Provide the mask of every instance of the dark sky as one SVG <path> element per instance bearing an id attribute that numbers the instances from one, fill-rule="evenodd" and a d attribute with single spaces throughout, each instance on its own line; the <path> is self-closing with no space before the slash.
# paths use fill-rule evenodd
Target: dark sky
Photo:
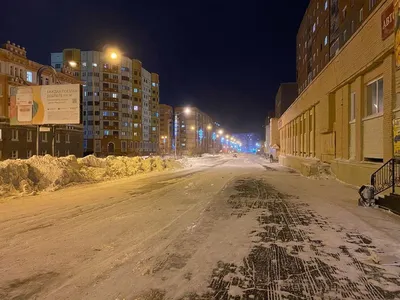
<path id="1" fill-rule="evenodd" d="M 9 40 L 27 48 L 29 58 L 42 63 L 49 63 L 50 53 L 60 51 L 64 48 L 79 48 L 85 50 L 101 50 L 104 44 L 115 44 L 129 57 L 140 59 L 147 70 L 160 73 L 160 84 L 161 102 L 173 105 L 194 105 L 206 112 L 225 127 L 236 132 L 256 131 L 261 132 L 267 111 L 273 109 L 275 94 L 281 82 L 295 81 L 295 66 L 296 34 L 303 15 L 308 4 L 308 0 L 275 1 L 271 0 L 227 1 L 218 0 L 206 1 L 133 0 L 129 1 L 108 0 L 89 1 L 81 0 L 57 1 L 43 0 L 39 1 L 23 0 L 19 1 L 3 0 L 2 5 L 3 11 L 0 23 L 0 43 Z"/>

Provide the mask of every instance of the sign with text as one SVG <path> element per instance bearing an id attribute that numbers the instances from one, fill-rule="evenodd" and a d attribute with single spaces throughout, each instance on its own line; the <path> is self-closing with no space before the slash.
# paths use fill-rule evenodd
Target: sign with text
<path id="1" fill-rule="evenodd" d="M 394 120 L 393 121 L 393 146 L 394 156 L 396 157 L 400 157 L 400 119 L 396 119 Z"/>
<path id="2" fill-rule="evenodd" d="M 80 124 L 80 88 L 79 84 L 68 84 L 66 85 L 54 85 L 15 87 L 11 89 L 10 106 L 10 125 L 37 125 Z"/>
<path id="3" fill-rule="evenodd" d="M 381 24 L 382 32 L 382 39 L 384 40 L 390 36 L 394 31 L 395 25 L 395 18 L 394 5 L 390 4 L 382 14 L 381 17 L 382 26 Z"/>

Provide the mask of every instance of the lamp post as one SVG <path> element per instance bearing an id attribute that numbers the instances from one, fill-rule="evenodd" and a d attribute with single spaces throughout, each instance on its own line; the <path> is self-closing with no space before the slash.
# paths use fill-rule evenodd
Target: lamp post
<path id="1" fill-rule="evenodd" d="M 50 71 L 53 78 L 54 83 L 57 84 L 57 72 L 52 66 L 48 66 L 44 65 L 37 71 L 37 81 L 38 85 L 43 85 L 42 75 L 45 70 L 46 70 Z M 36 147 L 36 155 L 39 156 L 39 151 L 40 145 L 39 147 L 40 141 L 40 125 L 38 125 L 37 128 Z M 55 147 L 55 136 L 54 138 L 55 132 L 55 127 L 53 124 L 53 130 L 52 149 L 52 154 L 54 157 Z"/>
<path id="2" fill-rule="evenodd" d="M 188 107 L 181 112 L 176 112 L 175 115 L 175 142 L 175 159 L 177 159 L 177 137 L 179 128 L 178 125 L 178 117 L 183 114 L 188 115 L 191 113 L 191 109 Z"/>

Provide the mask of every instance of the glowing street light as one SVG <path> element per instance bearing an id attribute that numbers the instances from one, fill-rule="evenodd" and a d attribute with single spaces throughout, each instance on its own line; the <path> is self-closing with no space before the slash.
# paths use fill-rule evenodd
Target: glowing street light
<path id="1" fill-rule="evenodd" d="M 194 131 L 196 129 L 194 128 L 196 127 L 192 126 L 189 128 Z"/>
<path id="2" fill-rule="evenodd" d="M 184 114 L 188 115 L 189 114 L 191 113 L 191 109 L 188 107 L 187 106 L 184 110 Z"/>
<path id="3" fill-rule="evenodd" d="M 69 66 L 73 68 L 77 67 L 77 62 L 75 61 L 68 61 Z"/>
<path id="4" fill-rule="evenodd" d="M 118 54 L 115 52 L 111 52 L 110 57 L 111 59 L 116 60 L 118 58 Z"/>
<path id="5" fill-rule="evenodd" d="M 207 130 L 212 130 L 212 125 L 209 124 L 207 127 Z"/>
<path id="6" fill-rule="evenodd" d="M 227 138 L 225 139 L 229 139 L 230 136 L 228 135 L 224 136 Z"/>
<path id="7" fill-rule="evenodd" d="M 219 135 L 223 135 L 224 132 L 221 128 L 218 132 Z"/>

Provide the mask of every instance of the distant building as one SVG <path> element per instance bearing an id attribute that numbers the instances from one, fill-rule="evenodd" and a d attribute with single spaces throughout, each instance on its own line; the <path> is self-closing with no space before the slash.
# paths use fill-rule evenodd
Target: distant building
<path id="1" fill-rule="evenodd" d="M 269 112 L 268 115 L 265 120 L 265 136 L 264 149 L 265 153 L 269 153 L 270 152 L 270 148 L 272 145 L 270 144 L 271 140 L 270 135 L 270 126 L 271 118 L 273 118 L 275 117 L 275 113 L 273 112 Z"/>
<path id="2" fill-rule="evenodd" d="M 177 107 L 175 110 L 175 119 L 176 121 L 174 130 L 177 138 L 177 145 L 175 145 L 178 154 L 189 155 L 194 155 L 211 152 L 213 148 L 213 133 L 215 129 L 213 125 L 214 123 L 212 119 L 205 113 L 195 107 L 190 107 L 190 113 L 185 114 L 185 107 Z"/>
<path id="3" fill-rule="evenodd" d="M 241 142 L 242 146 L 241 145 L 242 152 L 249 153 L 256 153 L 258 149 L 262 148 L 262 140 L 259 134 L 257 133 L 236 133 L 231 135 L 233 136 L 233 137 Z"/>
<path id="4" fill-rule="evenodd" d="M 83 51 L 79 49 L 65 49 L 61 52 L 51 54 L 51 64 L 58 70 L 64 69 L 70 62 L 74 62 L 73 71 L 74 76 L 84 82 L 84 116 L 84 144 L 85 154 L 94 153 L 101 156 L 106 155 L 127 155 L 146 154 L 158 151 L 159 131 L 158 113 L 159 90 L 159 79 L 157 74 L 149 72 L 142 67 L 142 63 L 138 60 L 123 56 L 111 49 L 103 51 Z"/>
<path id="5" fill-rule="evenodd" d="M 275 117 L 280 118 L 282 115 L 290 106 L 296 99 L 298 95 L 297 90 L 297 83 L 282 83 L 279 88 L 276 95 L 275 100 Z"/>
<path id="6" fill-rule="evenodd" d="M 161 155 L 162 154 L 167 154 L 171 153 L 172 149 L 173 135 L 173 108 L 170 106 L 165 104 L 161 104 L 159 105 L 160 111 L 160 142 L 159 147 Z"/>
<path id="7" fill-rule="evenodd" d="M 39 141 L 39 153 L 37 153 L 36 143 L 38 130 L 38 126 L 10 126 L 9 117 L 9 106 L 8 101 L 12 87 L 37 85 L 37 72 L 42 66 L 42 65 L 28 59 L 25 48 L 18 46 L 13 43 L 7 42 L 0 50 L 0 160 L 11 159 L 24 159 L 36 154 L 40 155 L 53 154 L 52 140 L 55 139 L 54 152 L 54 156 L 59 156 L 74 155 L 80 158 L 83 154 L 83 129 L 82 125 L 58 125 L 54 127 L 55 131 L 45 132 L 40 132 Z M 81 82 L 73 76 L 70 70 L 65 69 L 57 74 L 57 84 L 77 84 Z M 45 71 L 42 75 L 43 83 L 47 85 L 55 83 L 49 71 Z"/>

